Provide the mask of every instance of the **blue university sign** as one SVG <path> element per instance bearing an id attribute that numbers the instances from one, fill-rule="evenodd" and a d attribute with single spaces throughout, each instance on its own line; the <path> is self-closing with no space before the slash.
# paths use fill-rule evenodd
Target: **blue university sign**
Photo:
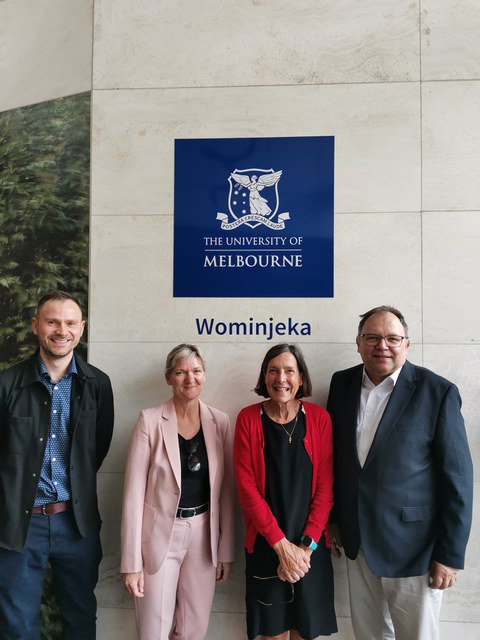
<path id="1" fill-rule="evenodd" d="M 334 137 L 291 137 L 286 138 L 182 139 L 175 141 L 174 245 L 174 297 L 333 297 L 333 223 Z"/>

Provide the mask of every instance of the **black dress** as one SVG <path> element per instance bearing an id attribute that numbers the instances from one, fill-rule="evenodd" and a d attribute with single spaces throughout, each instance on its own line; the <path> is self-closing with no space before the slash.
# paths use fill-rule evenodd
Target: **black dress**
<path id="1" fill-rule="evenodd" d="M 311 640 L 320 635 L 330 635 L 338 631 L 334 607 L 333 574 L 330 552 L 325 546 L 324 537 L 319 541 L 318 547 L 311 555 L 311 568 L 304 578 L 294 584 L 281 581 L 277 576 L 278 556 L 262 536 L 258 533 L 253 553 L 246 552 L 246 598 L 248 639 L 252 640 L 259 635 L 278 635 L 295 628 L 305 640 Z M 309 511 L 312 480 L 312 464 L 303 444 L 306 431 L 305 414 L 301 408 L 295 426 L 295 420 L 283 426 L 273 422 L 263 410 L 262 421 L 265 440 L 264 452 L 266 471 L 265 498 L 287 539 L 295 544 L 299 543 Z M 288 433 L 292 433 L 290 444 Z"/>

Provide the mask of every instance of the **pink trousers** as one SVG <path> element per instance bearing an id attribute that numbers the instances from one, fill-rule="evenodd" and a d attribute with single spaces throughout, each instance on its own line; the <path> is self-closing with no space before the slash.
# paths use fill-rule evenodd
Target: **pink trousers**
<path id="1" fill-rule="evenodd" d="M 214 594 L 216 578 L 216 568 L 212 563 L 210 545 L 209 511 L 184 520 L 177 518 L 175 522 L 170 547 L 164 562 L 158 572 L 152 575 L 145 574 L 144 598 L 135 598 L 136 621 L 140 640 L 204 640 L 207 632 Z"/>

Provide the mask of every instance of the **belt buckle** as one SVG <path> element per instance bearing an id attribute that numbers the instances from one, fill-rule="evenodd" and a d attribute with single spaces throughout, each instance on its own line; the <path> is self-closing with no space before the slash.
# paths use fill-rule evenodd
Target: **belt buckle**
<path id="1" fill-rule="evenodd" d="M 180 508 L 181 513 L 180 515 L 180 519 L 187 519 L 196 515 L 196 509 L 194 508 Z M 183 517 L 183 512 L 186 511 L 193 512 L 193 514 L 192 515 L 184 516 Z"/>
<path id="2" fill-rule="evenodd" d="M 42 504 L 41 507 L 41 511 L 43 515 L 48 515 L 45 509 L 46 505 L 47 506 L 46 504 Z"/>

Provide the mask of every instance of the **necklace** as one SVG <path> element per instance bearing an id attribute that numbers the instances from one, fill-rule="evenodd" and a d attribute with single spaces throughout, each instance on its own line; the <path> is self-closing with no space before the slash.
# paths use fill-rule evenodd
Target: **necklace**
<path id="1" fill-rule="evenodd" d="M 296 427 L 298 418 L 298 411 L 294 421 L 293 427 L 290 432 L 287 430 L 283 424 L 280 424 L 280 425 L 286 434 L 287 434 L 289 443 L 290 445 L 292 442 L 292 437 Z"/>

